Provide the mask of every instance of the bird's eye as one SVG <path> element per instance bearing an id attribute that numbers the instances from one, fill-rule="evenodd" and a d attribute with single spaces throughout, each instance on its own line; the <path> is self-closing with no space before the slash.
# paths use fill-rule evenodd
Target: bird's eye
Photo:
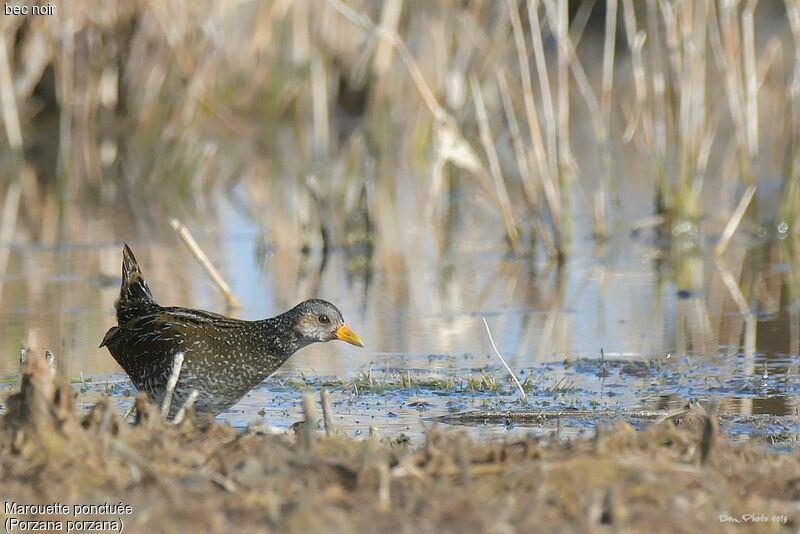
<path id="1" fill-rule="evenodd" d="M 326 315 L 319 315 L 318 317 L 318 321 L 322 324 L 329 324 L 330 322 L 330 320 L 328 316 Z"/>

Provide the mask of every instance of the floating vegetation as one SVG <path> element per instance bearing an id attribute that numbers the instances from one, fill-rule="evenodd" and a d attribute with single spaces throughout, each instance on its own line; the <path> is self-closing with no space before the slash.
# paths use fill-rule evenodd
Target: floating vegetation
<path id="1" fill-rule="evenodd" d="M 462 377 L 455 377 L 421 376 L 410 371 L 402 371 L 382 373 L 380 377 L 374 377 L 371 369 L 365 372 L 360 372 L 350 380 L 305 377 L 281 379 L 281 386 L 298 389 L 304 391 L 314 388 L 327 388 L 339 390 L 352 390 L 354 394 L 367 393 L 380 393 L 395 390 L 427 390 L 447 392 L 488 392 L 495 393 L 505 391 L 505 387 L 497 380 L 493 373 L 483 371 L 476 376 Z"/>
<path id="2" fill-rule="evenodd" d="M 493 374 L 482 372 L 479 376 L 467 378 L 465 390 L 468 392 L 488 392 L 492 393 L 497 392 L 502 388 Z"/>

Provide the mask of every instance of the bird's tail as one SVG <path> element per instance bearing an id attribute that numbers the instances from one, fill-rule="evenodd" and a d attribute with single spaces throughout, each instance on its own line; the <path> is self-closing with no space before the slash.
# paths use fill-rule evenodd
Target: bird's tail
<path id="1" fill-rule="evenodd" d="M 118 324 L 122 324 L 158 306 L 154 299 L 137 263 L 135 256 L 126 243 L 123 247 L 122 280 L 119 298 L 115 304 L 117 315 Z"/>

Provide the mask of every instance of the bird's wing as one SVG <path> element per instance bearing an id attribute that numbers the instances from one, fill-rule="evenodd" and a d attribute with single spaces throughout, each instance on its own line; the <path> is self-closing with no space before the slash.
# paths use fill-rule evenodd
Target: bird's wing
<path id="1" fill-rule="evenodd" d="M 242 325 L 243 321 L 226 317 L 222 315 L 201 310 L 192 310 L 176 307 L 160 307 L 158 309 L 136 317 L 118 326 L 112 327 L 106 334 L 102 341 L 100 346 L 112 346 L 122 343 L 129 345 L 136 345 L 142 343 L 146 343 L 150 352 L 159 352 L 170 353 L 180 349 L 188 340 L 205 335 L 213 335 L 213 332 L 236 327 Z"/>

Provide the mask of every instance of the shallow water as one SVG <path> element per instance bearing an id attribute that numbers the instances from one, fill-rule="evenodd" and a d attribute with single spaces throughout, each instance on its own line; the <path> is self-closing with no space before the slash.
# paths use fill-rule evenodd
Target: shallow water
<path id="1" fill-rule="evenodd" d="M 497 238 L 496 223 L 466 217 L 443 251 L 414 224 L 399 230 L 398 255 L 379 250 L 356 267 L 344 249 L 333 249 L 320 272 L 321 254 L 313 246 L 309 255 L 266 238 L 272 233 L 242 214 L 232 197 L 220 196 L 208 213 L 184 220 L 242 301 L 236 316 L 251 319 L 279 313 L 310 295 L 334 301 L 367 346 L 363 350 L 337 342 L 306 348 L 221 418 L 239 427 L 256 422 L 284 428 L 299 420 L 302 391 L 330 388 L 338 427 L 353 435 L 365 434 L 374 426 L 383 434 L 416 436 L 439 416 L 469 411 L 602 409 L 625 415 L 626 411 L 675 409 L 689 402 L 716 400 L 731 432 L 740 436 L 769 434 L 794 447 L 800 434 L 798 364 L 800 310 L 795 275 L 781 259 L 781 242 L 750 240 L 731 248 L 722 267 L 696 242 L 673 244 L 671 250 L 657 247 L 653 235 L 627 236 L 601 247 L 589 238 L 577 238 L 572 257 L 562 266 L 509 257 Z M 113 303 L 119 287 L 120 240 L 127 240 L 136 253 L 152 291 L 161 304 L 191 306 L 225 313 L 224 302 L 185 248 L 163 225 L 132 231 L 117 213 L 75 208 L 59 241 L 33 246 L 23 239 L 5 245 L 9 265 L 0 279 L 0 389 L 13 390 L 21 347 L 55 352 L 59 372 L 71 377 L 85 406 L 106 390 L 122 412 L 131 403 L 133 387 L 99 341 L 114 321 Z M 495 436 L 528 431 L 578 433 L 593 427 L 595 420 L 562 420 L 527 427 L 511 423 L 470 426 L 472 433 Z M 530 390 L 525 406 L 492 350 L 480 318 L 485 317 L 500 351 Z M 742 315 L 722 274 L 728 270 L 751 309 Z M 481 376 L 494 378 L 476 389 L 468 382 Z"/>

